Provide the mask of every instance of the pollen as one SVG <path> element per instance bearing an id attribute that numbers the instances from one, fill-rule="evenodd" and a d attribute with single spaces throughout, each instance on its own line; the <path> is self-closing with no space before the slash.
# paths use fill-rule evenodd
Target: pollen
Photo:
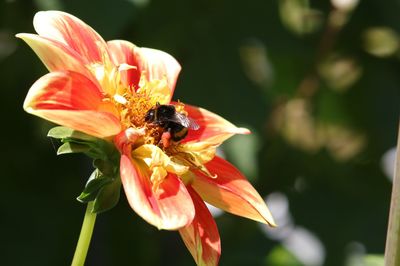
<path id="1" fill-rule="evenodd" d="M 116 108 L 120 118 L 121 123 L 125 129 L 133 128 L 134 129 L 141 130 L 145 133 L 140 138 L 135 140 L 137 146 L 144 144 L 150 144 L 159 145 L 163 132 L 163 128 L 145 121 L 145 117 L 148 111 L 156 105 L 157 101 L 158 100 L 144 92 L 138 92 L 131 88 L 126 88 L 124 89 L 118 88 L 119 93 L 116 93 L 112 96 L 108 96 L 106 100 L 112 102 Z"/>
<path id="2" fill-rule="evenodd" d="M 163 129 L 157 126 L 154 126 L 149 124 L 147 127 L 148 138 L 146 138 L 145 144 L 154 144 L 158 145 L 161 139 L 163 133 Z"/>
<path id="3" fill-rule="evenodd" d="M 186 116 L 189 114 L 185 111 L 184 106 L 184 104 L 178 100 L 177 104 L 175 105 L 176 111 Z"/>

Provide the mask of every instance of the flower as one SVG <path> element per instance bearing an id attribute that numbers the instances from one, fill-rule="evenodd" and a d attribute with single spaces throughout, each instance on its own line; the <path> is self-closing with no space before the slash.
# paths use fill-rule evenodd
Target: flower
<path id="1" fill-rule="evenodd" d="M 274 226 L 273 218 L 263 200 L 253 187 L 237 169 L 225 160 L 215 155 L 217 147 L 225 140 L 235 134 L 246 134 L 250 132 L 246 129 L 237 127 L 221 117 L 207 110 L 178 102 L 171 101 L 178 75 L 181 69 L 180 65 L 170 54 L 157 50 L 138 47 L 127 41 L 117 40 L 105 42 L 99 34 L 79 19 L 67 13 L 56 11 L 37 12 L 34 18 L 34 27 L 38 35 L 22 33 L 17 35 L 31 47 L 50 71 L 34 83 L 27 95 L 23 106 L 27 112 L 55 123 L 106 141 L 112 144 L 119 152 L 119 176 L 127 198 L 132 209 L 146 221 L 160 229 L 179 230 L 184 242 L 198 265 L 217 265 L 221 251 L 219 234 L 215 223 L 204 202 L 205 201 L 228 212 Z M 166 142 L 166 126 L 159 123 L 150 123 L 146 119 L 146 114 L 157 105 L 173 105 L 178 113 L 199 126 L 198 130 L 190 129 L 183 140 Z"/>

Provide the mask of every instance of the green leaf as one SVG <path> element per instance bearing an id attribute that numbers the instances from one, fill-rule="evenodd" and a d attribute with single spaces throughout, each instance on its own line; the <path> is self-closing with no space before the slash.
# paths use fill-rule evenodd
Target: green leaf
<path id="1" fill-rule="evenodd" d="M 301 35 L 313 33 L 317 31 L 322 25 L 323 19 L 322 12 L 318 10 L 310 8 L 310 4 L 308 0 L 285 0 L 283 1 L 279 1 L 279 6 L 280 16 L 283 23 L 289 30 L 296 34 Z"/>
<path id="2" fill-rule="evenodd" d="M 383 266 L 384 264 L 384 256 L 382 255 L 377 255 L 369 254 L 365 256 L 364 259 L 365 266 Z"/>
<path id="3" fill-rule="evenodd" d="M 233 138 L 226 141 L 223 145 L 224 150 L 227 152 L 229 159 L 231 159 L 233 164 L 245 174 L 251 181 L 255 181 L 255 179 L 258 175 L 258 165 L 253 162 L 257 162 L 257 157 L 261 143 L 260 139 L 256 132 L 252 130 L 252 134 L 248 135 L 237 135 Z"/>
<path id="4" fill-rule="evenodd" d="M 97 213 L 105 212 L 106 211 L 111 209 L 118 203 L 120 196 L 120 191 L 121 185 L 120 178 L 117 178 L 111 183 L 103 187 L 99 192 L 94 202 L 94 204 L 92 212 Z"/>
<path id="5" fill-rule="evenodd" d="M 364 49 L 369 53 L 375 56 L 384 58 L 385 57 L 389 57 L 395 55 L 399 50 L 399 42 L 400 38 L 398 34 L 394 29 L 387 27 L 373 27 L 366 30 L 363 35 L 364 43 Z"/>
<path id="6" fill-rule="evenodd" d="M 57 151 L 57 155 L 73 153 L 84 153 L 90 151 L 90 149 L 92 148 L 87 145 L 83 144 L 79 144 L 71 142 L 66 142 L 59 147 Z"/>
<path id="7" fill-rule="evenodd" d="M 77 200 L 84 203 L 95 200 L 95 199 L 99 193 L 100 190 L 106 185 L 112 182 L 113 178 L 102 175 L 100 171 L 97 169 L 95 169 L 89 178 L 84 189 L 81 194 L 77 197 Z"/>
<path id="8" fill-rule="evenodd" d="M 266 260 L 266 265 L 281 266 L 289 266 L 287 265 L 294 266 L 304 266 L 293 254 L 284 247 L 280 245 L 279 245 L 272 249 L 272 251 L 267 255 Z"/>
<path id="9" fill-rule="evenodd" d="M 361 254 L 356 252 L 354 253 L 350 253 L 345 264 L 347 266 L 384 266 L 384 255 L 382 254 Z"/>
<path id="10" fill-rule="evenodd" d="M 46 136 L 58 139 L 74 139 L 92 142 L 98 140 L 98 138 L 91 136 L 79 131 L 73 130 L 73 129 L 61 126 L 57 126 L 49 130 L 48 135 Z"/>

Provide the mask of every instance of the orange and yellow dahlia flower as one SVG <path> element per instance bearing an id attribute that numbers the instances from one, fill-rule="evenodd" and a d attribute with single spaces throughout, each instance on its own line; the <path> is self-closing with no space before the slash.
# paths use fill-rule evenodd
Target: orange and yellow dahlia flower
<path id="1" fill-rule="evenodd" d="M 204 202 L 205 201 L 228 212 L 274 226 L 273 218 L 263 200 L 253 187 L 237 169 L 225 160 L 215 155 L 217 147 L 225 140 L 235 134 L 246 134 L 250 132 L 246 129 L 237 127 L 221 117 L 207 110 L 178 102 L 171 101 L 181 66 L 170 54 L 157 50 L 138 47 L 127 41 L 120 40 L 104 41 L 98 33 L 82 21 L 67 13 L 56 11 L 37 12 L 34 18 L 34 28 L 38 34 L 21 33 L 16 36 L 25 41 L 36 53 L 50 72 L 36 81 L 30 89 L 24 103 L 24 108 L 27 112 L 55 123 L 103 140 L 113 145 L 119 152 L 119 177 L 130 205 L 135 212 L 149 223 L 160 229 L 179 230 L 184 242 L 198 265 L 217 265 L 221 251 L 219 234 L 215 223 Z M 195 121 L 199 126 L 198 130 L 189 130 L 186 137 L 167 146 L 161 142 L 162 129 L 145 121 L 145 114 L 158 103 L 175 106 L 177 111 Z"/>

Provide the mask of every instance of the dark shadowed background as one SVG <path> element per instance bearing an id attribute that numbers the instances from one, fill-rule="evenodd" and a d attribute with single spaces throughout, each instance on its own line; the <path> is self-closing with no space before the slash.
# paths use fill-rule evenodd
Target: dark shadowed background
<path id="1" fill-rule="evenodd" d="M 80 193 L 92 169 L 90 161 L 81 155 L 56 157 L 56 145 L 45 135 L 53 125 L 23 112 L 22 105 L 29 87 L 47 71 L 31 49 L 14 35 L 20 32 L 34 33 L 32 22 L 35 11 L 56 9 L 68 12 L 84 20 L 106 39 L 126 39 L 140 46 L 164 50 L 176 57 L 183 67 L 174 98 L 214 111 L 236 124 L 250 128 L 253 135 L 234 137 L 222 146 L 221 152 L 243 172 L 267 201 L 280 227 L 272 231 L 255 222 L 224 213 L 215 213 L 222 241 L 221 265 L 316 266 L 354 266 L 379 265 L 380 257 L 384 249 L 391 188 L 391 175 L 400 109 L 400 0 L 375 1 L 336 0 L 328 1 L 282 0 L 276 1 L 254 0 L 245 1 L 211 0 L 196 1 L 174 0 L 65 1 L 38 0 L 34 1 L 2 0 L 0 4 L 0 53 L 1 117 L 0 253 L 2 265 L 69 265 L 76 245 L 85 207 L 75 199 Z M 98 217 L 86 265 L 194 265 L 193 261 L 177 232 L 160 231 L 145 222 L 132 211 L 123 195 L 116 208 Z"/>

